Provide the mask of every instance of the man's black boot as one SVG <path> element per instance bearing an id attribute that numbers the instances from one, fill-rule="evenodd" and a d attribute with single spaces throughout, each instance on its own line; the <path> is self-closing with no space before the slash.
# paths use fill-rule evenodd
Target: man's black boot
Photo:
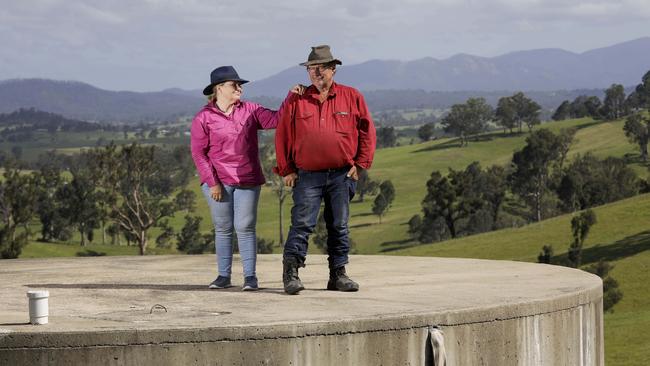
<path id="1" fill-rule="evenodd" d="M 293 257 L 283 258 L 283 279 L 284 289 L 287 294 L 294 295 L 299 293 L 304 287 L 298 275 L 298 269 L 300 265 L 297 258 Z"/>
<path id="2" fill-rule="evenodd" d="M 359 290 L 359 285 L 348 277 L 344 265 L 335 269 L 330 269 L 330 276 L 327 287 L 327 290 L 338 291 L 350 292 L 354 292 Z"/>

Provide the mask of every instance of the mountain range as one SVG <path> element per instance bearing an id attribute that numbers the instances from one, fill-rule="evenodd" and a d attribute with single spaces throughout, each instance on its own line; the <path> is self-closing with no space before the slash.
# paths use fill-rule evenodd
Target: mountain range
<path id="1" fill-rule="evenodd" d="M 540 49 L 514 52 L 491 58 L 462 54 L 441 60 L 429 57 L 411 61 L 381 60 L 373 60 L 349 66 L 341 65 L 337 71 L 336 80 L 361 90 L 412 89 L 430 91 L 544 91 L 598 88 L 607 88 L 613 83 L 629 86 L 638 84 L 643 76 L 650 68 L 650 36 L 580 53 L 575 53 L 559 49 Z M 290 86 L 298 82 L 307 82 L 307 76 L 303 67 L 295 66 L 270 77 L 252 83 L 245 89 L 249 96 L 265 95 L 274 96 L 284 96 Z"/>
<path id="2" fill-rule="evenodd" d="M 542 49 L 514 52 L 492 58 L 461 54 L 442 60 L 427 58 L 410 61 L 384 60 L 371 60 L 360 64 L 339 66 L 336 77 L 337 82 L 350 85 L 367 93 L 367 100 L 372 110 L 434 106 L 450 106 L 449 102 L 467 96 L 489 95 L 491 101 L 520 90 L 545 96 L 548 101 L 539 103 L 548 108 L 554 108 L 564 99 L 577 95 L 577 89 L 595 89 L 593 95 L 602 96 L 602 90 L 615 83 L 630 87 L 636 85 L 650 68 L 650 36 L 580 53 L 575 53 L 559 49 Z M 0 82 L 0 113 L 9 113 L 21 108 L 34 108 L 71 118 L 94 121 L 131 123 L 175 120 L 179 117 L 193 114 L 206 102 L 200 90 L 185 90 L 176 88 L 147 93 L 103 90 L 82 82 L 39 79 L 13 79 Z M 271 107 L 276 107 L 292 85 L 298 83 L 309 84 L 304 67 L 294 66 L 269 77 L 249 83 L 245 88 L 245 96 Z"/>

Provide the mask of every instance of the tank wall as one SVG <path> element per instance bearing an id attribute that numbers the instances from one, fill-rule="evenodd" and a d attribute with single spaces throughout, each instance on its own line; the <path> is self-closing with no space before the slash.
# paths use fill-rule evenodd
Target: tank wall
<path id="1" fill-rule="evenodd" d="M 270 365 L 426 365 L 427 361 L 429 327 L 419 327 L 408 329 L 274 338 L 212 342 L 190 341 L 158 343 L 73 347 L 0 349 L 0 365 L 68 365 L 72 364 L 103 365 Z M 604 359 L 602 302 L 599 301 L 560 311 L 510 319 L 454 325 L 439 325 L 443 332 L 448 366 L 481 365 L 505 366 L 558 365 L 603 366 Z"/>

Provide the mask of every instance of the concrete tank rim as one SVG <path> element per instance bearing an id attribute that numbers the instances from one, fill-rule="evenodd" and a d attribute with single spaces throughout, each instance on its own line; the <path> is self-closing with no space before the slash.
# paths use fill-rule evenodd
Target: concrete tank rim
<path id="1" fill-rule="evenodd" d="M 41 347 L 48 346 L 79 347 L 97 345 L 133 344 L 134 338 L 145 343 L 173 343 L 179 340 L 209 342 L 229 340 L 251 340 L 263 338 L 292 337 L 382 331 L 397 329 L 423 328 L 434 325 L 447 326 L 517 318 L 566 310 L 602 300 L 602 283 L 599 277 L 577 269 L 554 266 L 546 266 L 545 270 L 582 277 L 583 287 L 562 293 L 542 301 L 521 301 L 507 304 L 512 312 L 513 306 L 518 311 L 514 313 L 505 314 L 503 304 L 490 307 L 475 308 L 469 307 L 461 309 L 441 311 L 424 311 L 401 314 L 377 314 L 373 317 L 359 317 L 352 321 L 345 319 L 326 321 L 322 320 L 290 323 L 282 322 L 256 325 L 180 327 L 171 329 L 155 328 L 140 329 L 132 325 L 121 329 L 74 331 L 57 330 L 50 327 L 42 327 L 32 328 L 28 331 L 8 327 L 0 321 L 0 350 L 21 347 Z M 508 263 L 516 267 L 543 266 L 538 264 L 515 261 L 501 261 L 461 258 L 368 256 L 354 255 L 352 259 L 352 268 L 355 262 L 365 260 L 370 261 L 394 259 L 423 261 L 454 262 L 458 263 L 470 261 L 490 266 L 497 262 L 504 265 Z M 78 258 L 88 263 L 105 261 L 109 258 L 115 261 L 125 260 L 136 261 L 143 258 L 147 261 L 189 258 L 181 255 L 166 255 L 168 256 L 122 257 Z M 31 263 L 38 263 L 39 260 L 18 259 L 11 262 L 16 264 Z M 59 320 L 56 315 L 50 315 L 51 322 L 55 324 Z M 72 260 L 71 258 L 58 258 L 54 261 L 65 262 Z M 269 258 L 277 263 L 280 257 L 272 254 Z M 51 260 L 46 259 L 39 262 L 47 262 Z M 319 256 L 309 255 L 312 259 Z"/>

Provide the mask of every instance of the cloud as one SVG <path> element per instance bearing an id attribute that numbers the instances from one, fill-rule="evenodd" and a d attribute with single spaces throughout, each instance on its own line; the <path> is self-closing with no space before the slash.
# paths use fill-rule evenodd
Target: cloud
<path id="1" fill-rule="evenodd" d="M 204 84 L 210 70 L 218 65 L 234 64 L 240 73 L 254 80 L 270 75 L 303 61 L 312 45 L 330 43 L 335 54 L 347 65 L 377 58 L 408 60 L 429 56 L 441 58 L 461 53 L 491 56 L 519 49 L 557 47 L 578 51 L 649 35 L 646 29 L 650 14 L 647 0 L 602 1 L 598 0 L 385 0 L 350 1 L 346 0 L 305 0 L 298 2 L 282 0 L 252 0 L 240 2 L 193 0 L 31 0 L 27 1 L 5 1 L 0 12 L 0 43 L 13 54 L 2 59 L 0 78 L 37 76 L 80 80 L 111 89 L 155 90 L 170 87 L 197 88 Z"/>

